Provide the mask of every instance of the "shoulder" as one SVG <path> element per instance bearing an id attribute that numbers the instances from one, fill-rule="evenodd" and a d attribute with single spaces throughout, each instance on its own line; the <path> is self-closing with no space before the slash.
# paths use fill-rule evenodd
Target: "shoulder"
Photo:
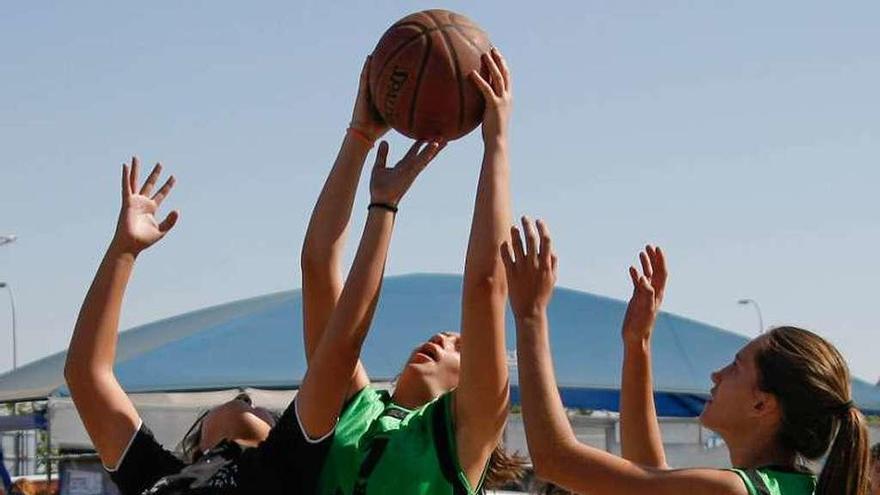
<path id="1" fill-rule="evenodd" d="M 185 463 L 180 460 L 158 442 L 150 429 L 142 423 L 133 436 L 116 466 L 112 467 L 105 467 L 111 478 L 117 485 L 123 495 L 140 493 L 164 476 L 177 473 L 185 467 Z"/>

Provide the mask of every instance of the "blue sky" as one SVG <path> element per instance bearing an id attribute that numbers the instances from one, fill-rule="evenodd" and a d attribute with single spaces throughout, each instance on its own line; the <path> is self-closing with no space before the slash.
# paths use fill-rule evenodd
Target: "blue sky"
<path id="1" fill-rule="evenodd" d="M 825 2 L 452 2 L 441 6 L 464 13 L 482 25 L 509 60 L 514 74 L 515 108 L 511 133 L 514 210 L 548 219 L 560 254 L 560 285 L 620 298 L 630 294 L 626 268 L 646 241 L 660 243 L 668 253 L 672 274 L 665 309 L 751 336 L 758 330 L 754 310 L 735 304 L 743 296 L 759 300 L 767 325 L 792 323 L 814 328 L 840 346 L 856 375 L 874 381 L 880 376 L 876 293 L 880 216 L 875 200 L 880 152 L 880 61 L 877 2 L 857 1 L 832 5 Z M 141 257 L 125 303 L 123 328 L 224 301 L 299 287 L 298 254 L 308 216 L 347 124 L 360 65 L 386 27 L 409 12 L 439 5 L 425 2 L 179 2 L 18 2 L 0 6 L 0 233 L 17 233 L 17 243 L 0 247 L 0 280 L 12 284 L 17 299 L 20 363 L 66 348 L 80 303 L 112 232 L 118 208 L 118 166 L 135 152 L 147 163 L 161 160 L 179 181 L 167 204 L 183 212 L 174 233 Z M 480 157 L 479 132 L 452 144 L 420 179 L 402 205 L 388 272 L 461 272 Z M 10 367 L 6 294 L 0 294 L 0 371 Z M 352 232 L 360 233 L 368 198 L 360 190 Z M 401 155 L 406 140 L 391 136 L 392 154 Z"/>

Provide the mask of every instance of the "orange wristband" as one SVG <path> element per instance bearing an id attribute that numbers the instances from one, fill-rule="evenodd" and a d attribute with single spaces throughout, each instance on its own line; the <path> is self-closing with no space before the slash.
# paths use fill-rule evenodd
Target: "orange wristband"
<path id="1" fill-rule="evenodd" d="M 347 132 L 352 134 L 354 136 L 359 139 L 366 144 L 371 147 L 374 145 L 374 141 L 369 138 L 366 133 L 354 127 L 351 126 L 347 128 Z"/>

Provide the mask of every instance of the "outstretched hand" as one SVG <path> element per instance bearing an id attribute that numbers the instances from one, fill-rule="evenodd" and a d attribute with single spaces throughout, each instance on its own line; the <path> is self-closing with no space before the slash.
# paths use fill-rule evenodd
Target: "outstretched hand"
<path id="1" fill-rule="evenodd" d="M 472 71 L 469 76 L 471 80 L 483 95 L 485 102 L 485 108 L 482 126 L 483 142 L 500 137 L 507 137 L 507 127 L 512 107 L 512 92 L 510 72 L 505 59 L 497 48 L 492 48 L 490 52 L 482 55 L 481 61 L 489 70 L 490 77 L 488 81 L 482 77 L 478 71 Z"/>
<path id="2" fill-rule="evenodd" d="M 359 86 L 355 104 L 353 111 L 350 127 L 360 133 L 367 139 L 374 142 L 387 132 L 389 128 L 380 115 L 373 103 L 369 87 L 369 72 L 371 63 L 372 55 L 369 55 L 366 59 L 360 75 Z"/>
<path id="3" fill-rule="evenodd" d="M 393 167 L 387 167 L 386 163 L 389 146 L 385 140 L 379 146 L 370 182 L 371 202 L 396 206 L 420 173 L 437 155 L 447 144 L 443 141 L 432 141 L 428 142 L 421 140 L 414 143 L 404 157 Z"/>
<path id="4" fill-rule="evenodd" d="M 517 319 L 537 318 L 543 315 L 550 301 L 557 277 L 557 257 L 552 248 L 552 240 L 546 225 L 542 220 L 537 220 L 537 230 L 530 219 L 523 217 L 522 224 L 525 237 L 525 248 L 519 229 L 515 226 L 511 226 L 511 241 L 509 245 L 506 241 L 501 245 L 501 256 L 506 272 L 511 309 Z"/>
<path id="5" fill-rule="evenodd" d="M 133 156 L 131 165 L 124 164 L 122 174 L 122 205 L 113 241 L 114 246 L 126 253 L 135 255 L 162 239 L 175 225 L 179 217 L 179 212 L 175 210 L 171 211 L 161 223 L 156 221 L 155 214 L 163 201 L 170 192 L 176 182 L 174 176 L 170 176 L 156 193 L 151 195 L 160 175 L 162 169 L 161 165 L 157 163 L 139 190 L 138 187 L 139 159 Z"/>
<path id="6" fill-rule="evenodd" d="M 630 343 L 640 343 L 649 339 L 662 303 L 668 274 L 664 254 L 660 248 L 649 245 L 639 255 L 642 271 L 641 275 L 633 265 L 628 269 L 633 285 L 633 294 L 628 305 L 624 320 L 622 333 L 624 341 Z"/>

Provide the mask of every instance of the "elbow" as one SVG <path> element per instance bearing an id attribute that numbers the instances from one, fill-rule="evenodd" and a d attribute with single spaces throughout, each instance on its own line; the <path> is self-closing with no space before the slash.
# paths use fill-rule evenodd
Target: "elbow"
<path id="1" fill-rule="evenodd" d="M 546 453 L 535 453 L 531 458 L 532 465 L 535 477 L 545 481 L 548 481 L 552 482 L 556 480 L 556 471 L 557 463 Z"/>
<path id="2" fill-rule="evenodd" d="M 503 271 L 495 267 L 495 269 L 491 269 L 476 271 L 466 274 L 464 285 L 464 290 L 471 292 L 504 298 L 507 296 L 507 283 L 505 275 Z"/>

